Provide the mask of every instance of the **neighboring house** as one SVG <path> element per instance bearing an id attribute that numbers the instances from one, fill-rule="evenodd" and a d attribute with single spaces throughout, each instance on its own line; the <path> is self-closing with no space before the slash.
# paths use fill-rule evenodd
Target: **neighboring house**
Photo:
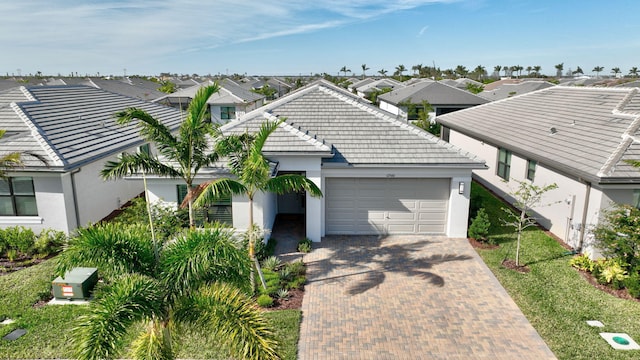
<path id="1" fill-rule="evenodd" d="M 223 80 L 218 83 L 220 90 L 209 98 L 208 103 L 210 107 L 211 117 L 212 121 L 221 124 L 237 119 L 246 113 L 255 109 L 263 105 L 265 97 L 244 88 L 229 80 Z M 174 93 L 163 96 L 153 101 L 184 109 L 186 109 L 193 98 L 199 89 L 204 86 L 212 85 L 214 82 L 208 82 L 203 84 L 180 90 Z"/>
<path id="2" fill-rule="evenodd" d="M 368 96 L 375 91 L 381 91 L 385 89 L 391 89 L 391 90 L 404 87 L 402 83 L 394 79 L 390 78 L 385 78 L 383 79 L 375 80 L 367 83 L 363 85 L 353 86 L 351 87 L 355 89 L 357 95 L 364 98 Z"/>
<path id="3" fill-rule="evenodd" d="M 555 84 L 545 81 L 526 81 L 524 82 L 503 84 L 502 86 L 483 91 L 477 94 L 478 95 L 491 101 L 494 101 L 504 99 L 515 96 L 555 86 Z"/>
<path id="4" fill-rule="evenodd" d="M 376 79 L 374 78 L 366 78 L 362 79 L 354 78 L 353 77 L 348 80 L 350 83 L 347 88 L 350 92 L 354 92 L 355 93 L 357 88 L 360 87 L 364 86 L 372 82 L 376 81 Z"/>
<path id="5" fill-rule="evenodd" d="M 9 181 L 0 181 L 0 227 L 25 226 L 37 232 L 50 228 L 68 233 L 80 226 L 99 221 L 128 201 L 142 192 L 142 184 L 125 180 L 103 181 L 99 174 L 106 161 L 113 160 L 124 151 L 135 151 L 144 144 L 135 126 L 122 127 L 116 124 L 115 113 L 130 107 L 142 108 L 163 121 L 171 128 L 177 128 L 181 120 L 180 112 L 172 108 L 139 100 L 86 86 L 37 86 L 16 88 L 0 93 L 0 128 L 8 131 L 0 141 L 0 154 L 14 152 L 35 154 L 45 160 L 46 164 L 29 155 L 23 155 L 25 166 L 8 171 Z"/>
<path id="6" fill-rule="evenodd" d="M 640 98 L 637 88 L 598 88 L 557 86 L 441 116 L 436 119 L 443 127 L 443 138 L 452 144 L 462 148 L 486 160 L 490 170 L 474 170 L 474 175 L 480 182 L 507 199 L 515 183 L 510 179 L 527 180 L 539 185 L 556 183 L 559 188 L 545 194 L 543 202 L 551 205 L 535 209 L 539 223 L 576 249 L 584 249 L 597 256 L 589 229 L 598 222 L 603 210 L 615 203 L 623 203 L 640 206 L 640 171 L 627 164 L 625 160 L 640 159 Z"/>
<path id="7" fill-rule="evenodd" d="M 424 80 L 379 96 L 378 98 L 380 108 L 397 116 L 405 120 L 418 120 L 418 111 L 422 106 L 422 102 L 426 100 L 431 106 L 435 116 L 487 103 L 488 100 L 460 89 L 433 80 L 425 79 Z M 410 104 L 415 111 L 410 111 Z"/>
<path id="8" fill-rule="evenodd" d="M 313 241 L 319 241 L 324 235 L 345 234 L 432 234 L 453 237 L 466 237 L 469 199 L 469 188 L 472 170 L 484 168 L 484 163 L 453 146 L 414 126 L 401 121 L 347 91 L 328 82 L 321 80 L 294 92 L 221 127 L 224 134 L 256 132 L 265 120 L 285 120 L 268 139 L 262 152 L 274 166 L 274 174 L 299 173 L 314 181 L 324 194 L 323 198 L 314 198 L 302 192 L 282 195 L 261 194 L 257 197 L 254 220 L 269 235 L 277 214 L 305 214 L 306 236 Z M 248 202 L 243 196 L 235 196 L 231 199 L 223 199 L 209 210 L 210 220 L 222 220 L 243 231 L 248 228 Z M 157 178 L 148 180 L 153 200 L 161 200 L 174 205 L 183 200 L 185 188 L 176 180 Z M 201 182 L 222 176 L 230 176 L 222 165 L 202 170 L 196 182 Z"/>
<path id="9" fill-rule="evenodd" d="M 440 82 L 457 88 L 463 90 L 467 90 L 467 86 L 470 84 L 474 86 L 484 86 L 484 84 L 475 80 L 467 78 L 460 78 L 456 79 L 445 79 L 440 81 Z"/>
<path id="10" fill-rule="evenodd" d="M 272 100 L 284 96 L 292 90 L 292 86 L 281 80 L 274 77 L 266 79 L 248 78 L 243 79 L 239 85 L 244 88 L 248 90 L 261 90 L 264 86 L 268 86 L 276 91 L 272 98 L 266 100 Z"/>

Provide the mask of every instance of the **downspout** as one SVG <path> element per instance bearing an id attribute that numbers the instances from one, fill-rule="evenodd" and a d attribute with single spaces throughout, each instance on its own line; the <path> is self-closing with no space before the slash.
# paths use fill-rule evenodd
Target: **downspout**
<path id="1" fill-rule="evenodd" d="M 80 226 L 80 219 L 77 195 L 76 185 L 74 175 L 80 172 L 82 168 L 78 168 L 78 169 L 72 171 L 70 174 L 72 189 L 72 195 L 74 208 L 76 224 L 75 228 L 79 228 Z"/>
<path id="2" fill-rule="evenodd" d="M 592 187 L 590 182 L 585 182 L 586 186 L 586 192 L 584 202 L 582 218 L 582 224 L 580 230 L 579 242 L 577 250 L 578 253 L 581 253 L 584 241 L 586 225 L 588 209 L 589 209 L 589 204 L 591 188 Z"/>

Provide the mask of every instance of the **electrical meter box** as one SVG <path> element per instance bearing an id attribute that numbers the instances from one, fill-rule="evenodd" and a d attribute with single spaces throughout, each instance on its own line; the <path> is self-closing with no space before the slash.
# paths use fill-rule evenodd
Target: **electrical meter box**
<path id="1" fill-rule="evenodd" d="M 58 277 L 52 281 L 53 294 L 56 299 L 88 299 L 93 289 L 98 281 L 98 277 L 97 268 L 76 267 L 69 271 L 62 277 Z"/>

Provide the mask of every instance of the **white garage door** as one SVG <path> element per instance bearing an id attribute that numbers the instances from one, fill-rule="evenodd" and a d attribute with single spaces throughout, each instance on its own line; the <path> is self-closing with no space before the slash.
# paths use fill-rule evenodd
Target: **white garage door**
<path id="1" fill-rule="evenodd" d="M 450 184 L 450 179 L 422 179 L 340 178 L 326 178 L 325 202 L 326 216 L 326 234 L 442 234 L 446 233 L 447 212 Z"/>

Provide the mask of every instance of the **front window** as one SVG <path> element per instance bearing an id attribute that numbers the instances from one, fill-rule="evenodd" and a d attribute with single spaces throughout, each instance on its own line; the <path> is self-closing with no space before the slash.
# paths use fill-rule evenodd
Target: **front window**
<path id="1" fill-rule="evenodd" d="M 150 156 L 151 154 L 150 144 L 148 143 L 144 144 L 139 147 L 139 152 L 147 155 Z"/>
<path id="2" fill-rule="evenodd" d="M 37 210 L 36 199 L 34 188 L 33 181 L 31 177 L 13 177 L 0 180 L 0 216 L 38 216 Z"/>
<path id="3" fill-rule="evenodd" d="M 196 221 L 199 222 L 205 221 L 213 223 L 215 221 L 233 226 L 232 209 L 232 199 L 230 195 L 225 196 L 222 196 L 204 207 L 204 211 L 196 211 Z M 186 184 L 177 185 L 177 195 L 178 205 L 182 203 L 187 194 L 187 188 Z"/>
<path id="4" fill-rule="evenodd" d="M 236 117 L 236 108 L 234 107 L 221 107 L 221 119 L 224 120 L 228 120 L 235 119 Z"/>
<path id="5" fill-rule="evenodd" d="M 505 180 L 509 180 L 510 172 L 511 152 L 505 149 L 499 149 L 499 153 L 497 169 L 497 175 Z"/>
<path id="6" fill-rule="evenodd" d="M 531 181 L 534 181 L 537 162 L 533 160 L 528 160 L 527 163 L 527 169 L 526 178 Z"/>

